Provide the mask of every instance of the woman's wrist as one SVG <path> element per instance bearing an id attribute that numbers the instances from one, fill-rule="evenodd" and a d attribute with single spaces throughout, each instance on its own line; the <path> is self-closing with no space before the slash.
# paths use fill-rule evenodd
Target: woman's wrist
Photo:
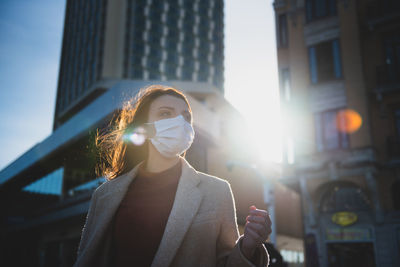
<path id="1" fill-rule="evenodd" d="M 243 245 L 243 242 L 241 242 L 241 244 L 240 248 L 243 254 L 247 259 L 251 261 L 253 257 L 256 250 L 255 248 L 250 248 Z"/>

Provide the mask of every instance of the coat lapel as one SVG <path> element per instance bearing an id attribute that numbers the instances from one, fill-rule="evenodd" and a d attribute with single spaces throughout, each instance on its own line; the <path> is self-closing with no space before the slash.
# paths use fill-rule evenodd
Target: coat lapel
<path id="1" fill-rule="evenodd" d="M 105 185 L 104 192 L 98 196 L 95 212 L 96 228 L 94 229 L 93 238 L 88 242 L 92 242 L 93 244 L 100 245 L 102 238 L 106 233 L 107 229 L 111 224 L 112 219 L 128 189 L 129 185 L 134 179 L 136 177 L 137 171 L 141 163 L 140 162 L 137 166 L 127 173 L 118 178 L 114 181 L 112 180 L 108 182 L 108 185 Z"/>
<path id="2" fill-rule="evenodd" d="M 197 173 L 184 158 L 181 158 L 182 162 L 182 173 L 178 185 L 173 206 L 170 213 L 163 236 L 158 249 L 152 263 L 151 267 L 164 267 L 170 265 L 194 217 L 196 214 L 201 202 L 203 196 L 201 192 L 197 187 L 200 180 Z"/>

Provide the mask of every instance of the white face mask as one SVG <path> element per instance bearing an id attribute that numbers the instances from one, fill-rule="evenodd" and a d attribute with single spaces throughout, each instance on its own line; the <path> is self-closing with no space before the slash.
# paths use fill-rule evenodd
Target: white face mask
<path id="1" fill-rule="evenodd" d="M 192 125 L 185 120 L 182 115 L 172 118 L 164 119 L 153 122 L 156 132 L 154 136 L 150 140 L 155 147 L 163 156 L 168 157 L 174 157 L 180 155 L 190 147 L 193 141 L 195 133 Z"/>

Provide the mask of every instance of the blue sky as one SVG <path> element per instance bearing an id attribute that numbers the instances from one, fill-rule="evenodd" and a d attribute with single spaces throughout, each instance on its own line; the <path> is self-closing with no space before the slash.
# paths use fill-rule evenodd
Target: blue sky
<path id="1" fill-rule="evenodd" d="M 65 7 L 66 0 L 1 0 L 0 6 L 0 120 L 0 170 L 17 158 L 31 147 L 51 134 L 55 103 Z M 226 0 L 225 5 L 225 96 L 248 120 L 253 131 L 261 134 L 255 136 L 255 140 L 265 139 L 261 146 L 266 159 L 278 161 L 280 156 L 280 122 L 278 101 L 274 18 L 271 0 Z"/>
<path id="2" fill-rule="evenodd" d="M 65 4 L 65 0 L 1 0 L 0 5 L 0 113 L 1 118 L 0 131 L 0 170 L 35 144 L 43 139 L 51 133 L 54 110 L 58 69 L 58 64 L 60 56 Z"/>

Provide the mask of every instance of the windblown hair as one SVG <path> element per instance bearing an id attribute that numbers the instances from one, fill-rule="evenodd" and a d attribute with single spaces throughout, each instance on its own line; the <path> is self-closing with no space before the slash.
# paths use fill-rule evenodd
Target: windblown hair
<path id="1" fill-rule="evenodd" d="M 160 85 L 152 85 L 140 90 L 138 94 L 124 103 L 122 109 L 117 112 L 111 120 L 107 128 L 101 131 L 97 130 L 95 142 L 99 158 L 99 161 L 96 167 L 96 172 L 98 176 L 102 176 L 109 180 L 113 179 L 129 171 L 139 163 L 147 158 L 149 141 L 147 140 L 141 145 L 136 145 L 130 142 L 124 141 L 124 136 L 127 132 L 148 122 L 148 116 L 151 103 L 157 98 L 164 95 L 170 95 L 184 100 L 188 106 L 189 111 L 192 112 L 189 103 L 185 95 L 177 89 Z"/>

